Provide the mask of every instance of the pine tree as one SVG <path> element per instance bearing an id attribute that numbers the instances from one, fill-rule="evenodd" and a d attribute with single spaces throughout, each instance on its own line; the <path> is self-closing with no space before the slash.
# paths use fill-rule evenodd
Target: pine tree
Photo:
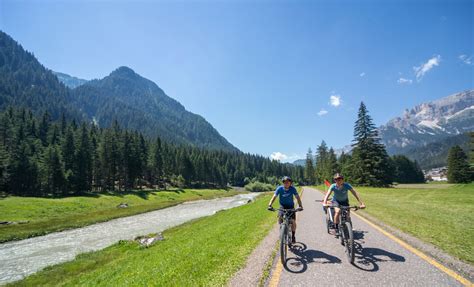
<path id="1" fill-rule="evenodd" d="M 354 134 L 352 160 L 351 177 L 355 184 L 373 186 L 389 186 L 392 182 L 392 173 L 393 169 L 391 165 L 384 145 L 380 141 L 377 130 L 369 115 L 365 105 L 362 101 L 358 113 L 358 118 L 355 124 L 354 130 Z"/>
<path id="2" fill-rule="evenodd" d="M 36 162 L 31 159 L 28 155 L 29 153 L 29 149 L 26 142 L 21 142 L 18 146 L 13 153 L 9 163 L 10 169 L 10 186 L 9 188 L 13 194 L 18 195 L 40 196 L 41 194 L 38 184 L 38 168 Z"/>
<path id="3" fill-rule="evenodd" d="M 326 180 L 330 180 L 332 177 L 333 173 L 331 173 L 329 163 L 329 153 L 327 145 L 325 141 L 323 140 L 319 146 L 317 147 L 316 158 L 315 162 L 316 162 L 315 172 L 316 174 L 316 180 L 318 184 L 322 183 Z"/>
<path id="4" fill-rule="evenodd" d="M 45 150 L 42 159 L 40 169 L 42 189 L 45 193 L 54 195 L 55 196 L 66 195 L 67 191 L 66 180 L 64 173 L 63 164 L 60 158 L 60 153 L 57 146 L 48 146 Z"/>
<path id="5" fill-rule="evenodd" d="M 315 182 L 315 172 L 313 162 L 313 154 L 311 148 L 309 148 L 306 156 L 305 171 L 304 177 L 307 184 L 314 184 Z"/>
<path id="6" fill-rule="evenodd" d="M 448 182 L 453 183 L 468 183 L 472 181 L 468 160 L 466 155 L 460 146 L 456 145 L 450 149 L 448 157 L 448 173 L 447 171 Z"/>
<path id="7" fill-rule="evenodd" d="M 75 152 L 76 152 L 74 140 L 74 135 L 72 127 L 68 127 L 62 141 L 61 147 L 61 151 L 62 157 L 64 164 L 64 170 L 68 188 L 68 190 L 72 190 L 74 185 L 75 176 L 73 172 L 75 161 Z"/>
<path id="8" fill-rule="evenodd" d="M 90 134 L 92 154 L 92 191 L 101 191 L 103 184 L 103 177 L 100 158 L 99 149 L 99 132 L 96 126 L 93 124 L 90 130 Z"/>
<path id="9" fill-rule="evenodd" d="M 184 178 L 184 182 L 186 186 L 190 185 L 193 179 L 194 172 L 192 163 L 186 151 L 182 151 L 180 156 L 179 169 L 179 175 L 180 175 Z"/>
<path id="10" fill-rule="evenodd" d="M 349 182 L 353 182 L 353 179 L 351 178 L 352 170 L 352 156 L 343 152 L 342 152 L 338 159 L 338 162 L 339 172 L 343 174 L 345 178 L 345 180 Z"/>
<path id="11" fill-rule="evenodd" d="M 45 112 L 43 115 L 42 120 L 39 127 L 39 137 L 43 145 L 43 146 L 47 146 L 48 142 L 48 134 L 50 123 L 50 116 L 48 112 Z"/>
<path id="12" fill-rule="evenodd" d="M 77 147 L 74 158 L 75 158 L 73 171 L 74 173 L 74 188 L 76 193 L 86 192 L 91 190 L 92 182 L 92 156 L 91 145 L 89 137 L 89 133 L 85 124 L 82 124 L 80 128 L 79 143 L 78 141 Z"/>
<path id="13" fill-rule="evenodd" d="M 335 173 L 340 172 L 340 168 L 338 162 L 337 157 L 333 148 L 331 147 L 329 150 L 327 158 L 327 164 L 326 171 L 328 175 L 328 178 L 332 178 Z"/>
<path id="14" fill-rule="evenodd" d="M 1 141 L 0 144 L 0 193 L 4 192 L 8 192 L 9 174 L 9 163 L 10 161 L 8 152 L 5 146 L 3 141 Z"/>
<path id="15" fill-rule="evenodd" d="M 396 155 L 391 158 L 393 164 L 394 170 L 394 175 L 393 180 L 399 183 L 424 183 L 424 175 L 417 162 L 411 160 L 405 156 L 401 155 Z"/>

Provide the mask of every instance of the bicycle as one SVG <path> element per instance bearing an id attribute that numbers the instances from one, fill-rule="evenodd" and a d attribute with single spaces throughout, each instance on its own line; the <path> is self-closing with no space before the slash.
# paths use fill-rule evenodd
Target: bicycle
<path id="1" fill-rule="evenodd" d="M 292 215 L 297 212 L 303 210 L 299 208 L 297 209 L 286 209 L 280 208 L 276 210 L 272 208 L 271 211 L 281 211 L 282 213 L 282 222 L 280 225 L 280 245 L 279 249 L 280 253 L 280 259 L 282 264 L 285 265 L 286 263 L 288 247 L 292 248 L 291 247 L 292 241 L 292 236 L 290 232 L 289 233 L 290 227 L 290 223 L 292 219 Z"/>
<path id="2" fill-rule="evenodd" d="M 339 236 L 341 243 L 341 245 L 345 246 L 345 252 L 348 259 L 351 264 L 353 263 L 355 258 L 353 229 L 352 228 L 352 223 L 348 214 L 348 210 L 352 209 L 356 211 L 360 208 L 357 206 L 338 206 L 340 209 L 339 232 Z M 334 218 L 334 206 L 327 206 L 326 209 L 326 218 L 327 232 L 330 233 L 330 229 L 335 229 Z"/>

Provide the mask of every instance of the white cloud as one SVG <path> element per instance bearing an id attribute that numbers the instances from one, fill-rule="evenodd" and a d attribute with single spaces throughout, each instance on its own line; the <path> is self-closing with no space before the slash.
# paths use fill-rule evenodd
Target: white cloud
<path id="1" fill-rule="evenodd" d="M 463 54 L 458 57 L 463 63 L 464 63 L 468 65 L 473 65 L 472 58 L 472 56 L 468 57 L 469 56 Z"/>
<path id="2" fill-rule="evenodd" d="M 333 93 L 330 97 L 330 105 L 335 106 L 333 107 L 338 107 L 340 106 L 342 101 L 340 95 L 334 94 Z"/>
<path id="3" fill-rule="evenodd" d="M 364 77 L 366 74 L 367 73 L 364 72 L 360 73 L 360 77 Z"/>
<path id="4" fill-rule="evenodd" d="M 426 73 L 436 66 L 438 66 L 441 60 L 441 56 L 440 55 L 436 55 L 430 59 L 425 63 L 421 64 L 421 66 L 417 67 L 413 67 L 416 77 L 416 78 L 418 82 L 421 81 L 421 80 Z"/>
<path id="5" fill-rule="evenodd" d="M 270 156 L 271 159 L 273 160 L 282 161 L 287 159 L 288 157 L 288 156 L 280 152 L 273 152 Z"/>
<path id="6" fill-rule="evenodd" d="M 327 112 L 329 111 L 322 109 L 316 114 L 319 116 L 323 116 L 329 113 Z"/>
<path id="7" fill-rule="evenodd" d="M 401 77 L 396 81 L 400 84 L 412 84 L 413 81 L 410 79 L 408 79 Z"/>
<path id="8" fill-rule="evenodd" d="M 287 155 L 283 153 L 279 152 L 273 152 L 270 156 L 270 157 L 272 160 L 276 160 L 282 162 L 292 162 L 298 159 L 304 158 L 302 156 L 297 154 Z"/>

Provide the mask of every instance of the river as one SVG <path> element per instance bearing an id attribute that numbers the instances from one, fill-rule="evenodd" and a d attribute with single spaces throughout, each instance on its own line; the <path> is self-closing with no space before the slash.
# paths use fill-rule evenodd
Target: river
<path id="1" fill-rule="evenodd" d="M 79 254 L 103 249 L 121 240 L 132 240 L 138 236 L 159 232 L 197 218 L 212 215 L 218 211 L 228 209 L 242 205 L 255 198 L 259 194 L 254 193 L 250 194 L 241 194 L 231 197 L 227 197 L 209 200 L 203 200 L 188 202 L 172 207 L 136 215 L 116 219 L 83 227 L 31 238 L 19 241 L 14 241 L 0 244 L 0 284 L 17 281 L 48 266 L 72 260 Z"/>

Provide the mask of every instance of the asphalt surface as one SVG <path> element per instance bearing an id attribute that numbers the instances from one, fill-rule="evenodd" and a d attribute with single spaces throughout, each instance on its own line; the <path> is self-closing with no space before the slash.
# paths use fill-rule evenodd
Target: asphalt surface
<path id="1" fill-rule="evenodd" d="M 288 253 L 288 262 L 279 276 L 278 286 L 415 286 L 463 286 L 462 284 L 403 247 L 374 228 L 356 216 L 352 216 L 356 251 L 356 258 L 353 266 L 348 262 L 344 249 L 339 240 L 332 234 L 328 234 L 326 230 L 324 213 L 320 201 L 324 196 L 318 191 L 310 188 L 304 188 L 303 201 L 304 211 L 297 214 L 297 230 L 296 237 L 297 243 L 293 250 Z M 274 271 L 278 269 L 275 265 L 271 276 L 278 277 Z"/>

